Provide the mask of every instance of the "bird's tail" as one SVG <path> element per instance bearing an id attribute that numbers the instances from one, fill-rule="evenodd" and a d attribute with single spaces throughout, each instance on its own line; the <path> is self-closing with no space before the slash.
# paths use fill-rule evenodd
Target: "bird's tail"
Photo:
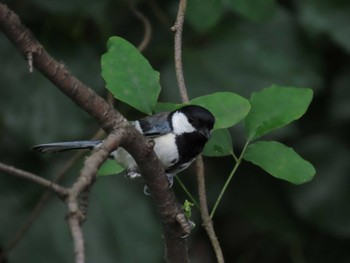
<path id="1" fill-rule="evenodd" d="M 50 143 L 44 144 L 40 144 L 32 147 L 33 150 L 43 153 L 53 153 L 66 151 L 77 150 L 88 149 L 92 149 L 102 143 L 102 141 L 101 140 L 97 140 L 95 141 L 82 141 L 62 142 Z"/>

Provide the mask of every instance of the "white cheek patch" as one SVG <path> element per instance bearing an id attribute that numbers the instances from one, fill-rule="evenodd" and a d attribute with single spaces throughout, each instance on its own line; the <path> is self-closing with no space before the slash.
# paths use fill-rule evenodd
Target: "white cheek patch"
<path id="1" fill-rule="evenodd" d="M 178 135 L 185 133 L 190 133 L 194 131 L 195 131 L 195 129 L 188 121 L 187 117 L 183 113 L 179 112 L 175 112 L 172 117 L 172 120 L 173 132 Z"/>

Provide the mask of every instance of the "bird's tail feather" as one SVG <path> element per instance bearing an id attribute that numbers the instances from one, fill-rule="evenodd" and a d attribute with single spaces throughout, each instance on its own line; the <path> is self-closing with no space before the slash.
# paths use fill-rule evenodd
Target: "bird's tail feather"
<path id="1" fill-rule="evenodd" d="M 32 147 L 33 150 L 43 153 L 53 153 L 66 151 L 77 150 L 88 149 L 92 149 L 102 143 L 102 141 L 101 140 L 97 140 L 95 141 L 82 141 L 62 142 L 50 143 L 44 144 L 40 144 Z"/>

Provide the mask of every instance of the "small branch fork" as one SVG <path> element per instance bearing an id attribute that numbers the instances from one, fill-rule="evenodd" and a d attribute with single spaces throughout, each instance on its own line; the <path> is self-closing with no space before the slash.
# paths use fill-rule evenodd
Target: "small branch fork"
<path id="1" fill-rule="evenodd" d="M 207 200 L 206 195 L 204 166 L 203 161 L 201 156 L 199 156 L 196 161 L 197 179 L 201 214 L 203 227 L 204 227 L 210 240 L 215 253 L 216 254 L 217 262 L 222 263 L 224 262 L 223 254 L 217 237 L 214 230 L 213 223 L 208 210 Z M 175 53 L 175 64 L 176 74 L 180 95 L 182 102 L 188 102 L 189 99 L 186 87 L 183 73 L 182 54 L 182 34 L 185 14 L 186 8 L 186 0 L 180 0 L 178 12 L 175 24 L 171 29 L 175 32 L 174 37 L 174 41 L 175 45 L 174 49 Z"/>
<path id="2" fill-rule="evenodd" d="M 131 126 L 125 118 L 103 99 L 69 72 L 64 65 L 58 62 L 50 56 L 27 28 L 21 22 L 18 16 L 5 5 L 0 3 L 0 29 L 29 63 L 29 69 L 36 68 L 49 80 L 80 107 L 93 117 L 102 127 L 108 135 L 101 147 L 93 152 L 86 160 L 77 180 L 70 188 L 65 188 L 27 172 L 2 164 L 0 168 L 3 172 L 30 180 L 46 187 L 58 194 L 66 202 L 68 209 L 68 222 L 73 239 L 76 263 L 85 263 L 84 239 L 81 224 L 85 218 L 84 213 L 85 208 L 80 206 L 79 202 L 82 192 L 88 194 L 88 189 L 94 183 L 97 170 L 110 153 L 119 146 L 125 148 L 135 159 L 146 182 L 162 222 L 165 242 L 167 262 L 188 262 L 187 242 L 182 236 L 188 234 L 186 224 L 179 225 L 179 222 L 184 216 L 172 190 L 168 188 L 168 183 L 163 168 L 153 150 L 153 145 L 135 129 Z"/>

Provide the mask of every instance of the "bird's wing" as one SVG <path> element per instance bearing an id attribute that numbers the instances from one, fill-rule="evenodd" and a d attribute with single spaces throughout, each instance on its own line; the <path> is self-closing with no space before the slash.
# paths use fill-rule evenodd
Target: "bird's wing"
<path id="1" fill-rule="evenodd" d="M 102 141 L 101 140 L 98 140 L 94 141 L 78 141 L 60 142 L 41 144 L 32 147 L 33 150 L 43 153 L 53 153 L 66 151 L 75 150 L 88 149 L 92 149 L 96 147 L 102 143 Z"/>
<path id="2" fill-rule="evenodd" d="M 137 121 L 132 122 L 133 125 L 146 136 L 149 137 L 155 137 L 169 133 L 172 131 L 168 117 L 169 116 L 169 112 L 162 112 L 144 118 Z"/>

